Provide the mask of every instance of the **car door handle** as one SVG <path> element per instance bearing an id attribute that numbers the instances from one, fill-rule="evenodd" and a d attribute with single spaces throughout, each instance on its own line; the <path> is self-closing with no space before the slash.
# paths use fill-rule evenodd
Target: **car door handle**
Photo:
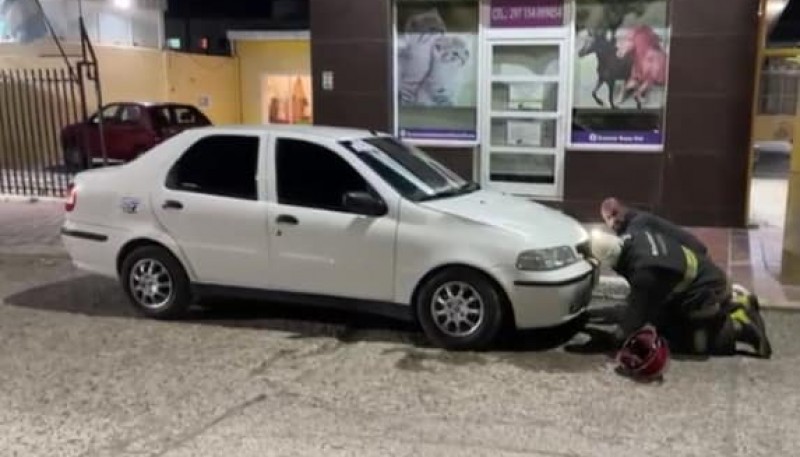
<path id="1" fill-rule="evenodd" d="M 279 215 L 276 220 L 277 224 L 294 225 L 298 225 L 298 220 L 296 217 L 289 215 Z"/>
<path id="2" fill-rule="evenodd" d="M 178 210 L 183 209 L 183 205 L 181 202 L 174 200 L 166 200 L 162 205 L 163 210 L 164 209 L 174 209 Z"/>

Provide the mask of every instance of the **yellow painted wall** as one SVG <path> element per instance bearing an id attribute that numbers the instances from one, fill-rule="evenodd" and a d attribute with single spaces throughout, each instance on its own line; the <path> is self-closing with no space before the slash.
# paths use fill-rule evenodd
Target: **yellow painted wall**
<path id="1" fill-rule="evenodd" d="M 104 103 L 123 101 L 151 101 L 156 102 L 167 101 L 167 89 L 164 64 L 164 53 L 157 50 L 152 50 L 129 48 L 96 47 L 96 51 L 99 62 Z"/>
<path id="2" fill-rule="evenodd" d="M 101 84 L 104 103 L 119 101 L 178 101 L 197 105 L 201 95 L 209 95 L 211 103 L 209 107 L 199 107 L 216 123 L 238 123 L 240 119 L 238 66 L 237 58 L 168 52 L 150 49 L 95 46 L 100 68 Z M 0 45 L 0 69 L 19 69 L 60 68 L 65 64 L 53 45 Z M 78 59 L 79 47 L 67 46 L 67 52 L 73 62 Z M 94 109 L 96 101 L 90 90 L 88 104 Z"/>
<path id="3" fill-rule="evenodd" d="M 757 115 L 755 119 L 753 135 L 753 141 L 792 141 L 795 121 L 793 116 L 783 116 L 777 115 L 773 116 L 763 115 Z"/>
<path id="4" fill-rule="evenodd" d="M 227 57 L 205 56 L 168 52 L 166 56 L 167 94 L 170 101 L 193 104 L 203 111 L 215 125 L 239 123 L 241 114 L 239 87 L 239 78 L 237 60 Z M 201 97 L 207 97 L 209 103 L 206 107 L 200 105 Z"/>
<path id="5" fill-rule="evenodd" d="M 265 73 L 284 74 L 311 74 L 311 49 L 309 40 L 296 39 L 294 40 L 241 40 L 235 42 L 236 54 L 239 60 L 240 72 L 242 108 L 242 122 L 248 124 L 262 124 L 261 97 L 261 78 Z"/>
<path id="6" fill-rule="evenodd" d="M 239 123 L 241 114 L 240 91 L 238 70 L 239 66 L 236 58 L 185 54 L 146 49 L 96 46 L 99 64 L 104 103 L 119 101 L 175 101 L 193 104 L 206 113 L 214 124 Z M 52 125 L 53 121 L 42 123 L 42 114 L 39 107 L 45 104 L 52 106 L 68 106 L 69 118 L 63 117 L 54 121 L 64 123 L 74 121 L 72 113 L 79 113 L 77 106 L 73 108 L 72 97 L 56 92 L 45 92 L 38 83 L 28 85 L 15 83 L 11 85 L 21 95 L 14 99 L 38 100 L 32 109 L 27 101 L 21 113 L 0 113 L 0 165 L 18 167 L 35 162 L 56 163 L 61 160 L 61 151 L 57 144 L 58 132 L 63 125 Z M 30 45 L 0 45 L 0 70 L 29 70 L 65 68 L 63 59 L 54 45 L 45 43 Z M 87 109 L 90 114 L 97 110 L 97 104 L 93 86 L 87 84 Z M 17 136 L 15 125 L 23 125 L 27 128 L 32 125 L 39 129 L 39 135 Z M 71 60 L 77 60 L 80 50 L 78 46 L 67 45 L 66 50 Z M 8 89 L 0 83 L 0 106 L 7 106 L 3 93 Z M 199 106 L 200 96 L 208 96 L 210 103 L 208 107 Z M 13 163 L 6 163 L 8 158 L 14 158 Z M 47 154 L 47 160 L 42 160 L 42 154 Z"/>
<path id="7" fill-rule="evenodd" d="M 144 101 L 166 101 L 167 94 L 164 61 L 164 52 L 148 49 L 95 46 L 95 50 L 98 57 L 104 103 L 127 100 Z M 63 59 L 54 45 L 45 43 L 38 45 L 0 45 L 0 69 L 23 69 L 56 68 L 64 67 Z M 80 48 L 69 44 L 66 48 L 67 54 L 73 62 L 79 58 Z M 96 103 L 93 91 L 87 93 L 89 106 L 94 107 Z"/>

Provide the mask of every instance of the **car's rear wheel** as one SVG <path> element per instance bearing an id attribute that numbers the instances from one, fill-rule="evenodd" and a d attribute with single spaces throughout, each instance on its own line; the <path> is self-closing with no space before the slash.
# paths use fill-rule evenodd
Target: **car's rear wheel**
<path id="1" fill-rule="evenodd" d="M 502 330 L 504 318 L 503 294 L 493 282 L 480 272 L 466 268 L 449 268 L 436 274 L 425 283 L 420 290 L 415 305 L 418 320 L 427 336 L 433 343 L 445 348 L 455 350 L 480 350 L 488 348 Z"/>
<path id="2" fill-rule="evenodd" d="M 189 279 L 180 262 L 164 248 L 156 246 L 144 246 L 134 250 L 123 260 L 120 277 L 123 287 L 131 302 L 138 311 L 149 317 L 161 319 L 169 319 L 178 318 L 185 315 L 192 302 Z"/>

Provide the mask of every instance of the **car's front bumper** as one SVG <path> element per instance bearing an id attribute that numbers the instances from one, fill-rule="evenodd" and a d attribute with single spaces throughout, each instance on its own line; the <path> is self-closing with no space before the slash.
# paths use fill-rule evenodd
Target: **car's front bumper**
<path id="1" fill-rule="evenodd" d="M 590 303 L 593 291 L 599 280 L 599 268 L 596 262 L 585 260 L 558 272 L 554 272 L 543 275 L 532 272 L 506 271 L 511 277 L 505 285 L 514 313 L 517 328 L 524 329 L 556 326 L 571 320 L 584 312 Z"/>

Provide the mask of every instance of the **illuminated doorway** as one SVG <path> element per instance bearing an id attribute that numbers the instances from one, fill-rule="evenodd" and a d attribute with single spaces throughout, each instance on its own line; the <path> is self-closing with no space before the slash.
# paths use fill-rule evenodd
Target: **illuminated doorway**
<path id="1" fill-rule="evenodd" d="M 264 74 L 262 78 L 261 102 L 262 122 L 266 124 L 312 124 L 313 115 L 311 79 L 310 75 L 298 74 Z"/>

